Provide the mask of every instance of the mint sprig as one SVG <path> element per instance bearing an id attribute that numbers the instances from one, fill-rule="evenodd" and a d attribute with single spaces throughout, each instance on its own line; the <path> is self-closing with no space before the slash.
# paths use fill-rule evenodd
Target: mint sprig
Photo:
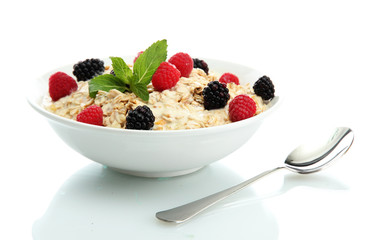
<path id="1" fill-rule="evenodd" d="M 162 40 L 153 44 L 145 51 L 138 57 L 134 64 L 134 74 L 136 77 L 136 82 L 140 83 L 149 84 L 154 73 L 161 63 L 166 60 L 167 56 L 167 40 Z"/>
<path id="2" fill-rule="evenodd" d="M 100 75 L 89 81 L 89 93 L 90 97 L 94 98 L 99 90 L 108 91 L 112 89 L 116 89 L 122 92 L 128 91 L 133 93 L 145 101 L 149 101 L 149 93 L 147 89 L 147 86 L 151 81 L 153 74 L 162 62 L 166 61 L 167 55 L 167 41 L 164 39 L 154 43 L 139 56 L 135 62 L 132 71 L 121 57 L 110 57 L 115 75 L 109 74 Z"/>
<path id="3" fill-rule="evenodd" d="M 129 79 L 133 75 L 132 71 L 124 61 L 122 58 L 118 57 L 110 57 L 110 58 L 112 62 L 113 70 L 115 74 L 115 76 L 122 80 L 125 84 L 130 84 Z"/>
<path id="4" fill-rule="evenodd" d="M 112 89 L 116 89 L 122 92 L 126 91 L 127 90 L 127 86 L 126 85 L 120 78 L 116 77 L 111 74 L 103 74 L 105 75 L 100 75 L 90 80 L 89 85 L 89 96 L 93 98 L 95 98 L 96 95 L 99 90 L 108 91 Z"/>

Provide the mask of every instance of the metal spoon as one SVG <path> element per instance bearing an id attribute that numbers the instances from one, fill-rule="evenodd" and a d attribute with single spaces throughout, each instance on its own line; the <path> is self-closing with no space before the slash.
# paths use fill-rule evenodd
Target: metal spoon
<path id="1" fill-rule="evenodd" d="M 328 140 L 317 145 L 301 145 L 290 153 L 286 159 L 284 165 L 264 172 L 244 182 L 230 188 L 195 201 L 175 208 L 156 213 L 156 217 L 161 220 L 169 222 L 181 223 L 193 217 L 205 209 L 211 206 L 217 202 L 242 189 L 259 179 L 279 169 L 287 169 L 300 174 L 307 174 L 319 171 L 329 164 L 333 160 L 338 158 L 348 151 L 353 142 L 354 134 L 350 128 L 340 127 L 335 129 Z"/>

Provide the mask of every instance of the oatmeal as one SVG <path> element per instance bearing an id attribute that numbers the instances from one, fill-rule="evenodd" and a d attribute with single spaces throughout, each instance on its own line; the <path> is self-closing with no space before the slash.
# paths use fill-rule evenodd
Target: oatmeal
<path id="1" fill-rule="evenodd" d="M 218 76 L 211 72 L 207 75 L 202 69 L 194 68 L 188 78 L 181 77 L 177 83 L 173 88 L 162 91 L 153 91 L 153 86 L 148 84 L 148 89 L 150 93 L 148 102 L 143 101 L 133 93 L 127 92 L 123 93 L 117 90 L 113 89 L 107 92 L 99 90 L 94 100 L 89 95 L 87 80 L 78 82 L 78 90 L 75 92 L 54 102 L 48 99 L 45 102 L 45 108 L 49 111 L 60 116 L 72 119 L 76 119 L 77 114 L 90 105 L 95 104 L 101 107 L 103 111 L 103 122 L 104 126 L 116 128 L 125 128 L 127 112 L 141 105 L 147 105 L 153 112 L 155 119 L 153 130 L 166 130 L 189 129 L 202 128 L 227 124 L 231 122 L 228 115 L 228 105 L 221 109 L 205 110 L 203 106 L 203 99 L 202 92 L 209 82 L 217 80 Z M 237 95 L 245 94 L 251 97 L 256 103 L 256 115 L 266 110 L 267 107 L 262 98 L 254 94 L 250 84 L 242 85 L 238 85 L 234 83 L 227 83 L 230 97 L 229 102 Z"/>
<path id="2" fill-rule="evenodd" d="M 76 79 L 63 72 L 56 72 L 49 77 L 49 95 L 44 100 L 43 105 L 49 111 L 60 116 L 84 123 L 114 128 L 145 130 L 175 130 L 204 128 L 222 125 L 250 118 L 266 110 L 268 102 L 274 98 L 275 87 L 269 77 L 263 76 L 256 81 L 253 86 L 249 84 L 241 85 L 237 76 L 229 71 L 220 76 L 210 70 L 206 61 L 197 58 L 193 58 L 187 53 L 179 52 L 167 59 L 167 40 L 163 39 L 154 43 L 144 51 L 139 52 L 135 58 L 132 65 L 128 64 L 120 57 L 110 57 L 111 67 L 105 65 L 103 60 L 94 58 L 83 60 L 73 65 L 73 74 Z"/>

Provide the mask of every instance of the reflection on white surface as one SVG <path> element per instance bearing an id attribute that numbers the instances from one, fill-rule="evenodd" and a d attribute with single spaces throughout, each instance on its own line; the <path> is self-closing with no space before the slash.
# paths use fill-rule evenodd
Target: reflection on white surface
<path id="1" fill-rule="evenodd" d="M 261 201 L 256 200 L 252 188 L 248 188 L 226 200 L 217 204 L 190 221 L 179 225 L 162 222 L 154 217 L 155 212 L 173 207 L 202 197 L 238 183 L 243 180 L 239 176 L 221 164 L 214 164 L 192 174 L 174 178 L 149 179 L 125 175 L 103 168 L 97 164 L 91 164 L 72 175 L 57 192 L 44 215 L 33 224 L 33 236 L 35 240 L 66 240 L 125 239 L 251 239 L 278 239 L 278 225 L 274 216 L 263 205 Z"/>
<path id="2" fill-rule="evenodd" d="M 297 174 L 283 169 L 282 171 L 272 174 L 253 184 L 249 188 L 253 189 L 253 195 L 248 197 L 238 198 L 236 202 L 231 199 L 227 200 L 223 200 L 227 207 L 234 206 L 232 207 L 237 207 L 255 202 L 261 202 L 269 198 L 277 197 L 283 194 L 290 194 L 289 191 L 297 188 L 297 191 L 291 195 L 285 197 L 292 199 L 296 194 L 300 194 L 300 188 L 314 188 L 310 191 L 315 192 L 315 188 L 320 191 L 323 190 L 333 191 L 342 190 L 344 191 L 349 189 L 349 186 L 332 176 L 328 174 L 324 173 L 302 174 Z M 282 200 L 281 208 L 285 207 Z M 308 202 L 309 205 L 315 203 L 314 202 Z"/>
<path id="3" fill-rule="evenodd" d="M 225 166 L 220 164 L 214 164 L 192 174 L 180 177 L 152 179 L 136 177 L 122 174 L 104 168 L 97 164 L 90 164 L 72 175 L 57 192 L 46 212 L 33 226 L 33 236 L 35 240 L 98 239 L 201 239 L 259 239 L 278 239 L 279 231 L 279 225 L 275 217 L 263 204 L 266 199 L 284 194 L 294 188 L 301 186 L 332 190 L 344 190 L 349 189 L 346 185 L 329 175 L 323 174 L 300 175 L 285 171 L 273 175 L 217 204 L 186 223 L 178 225 L 157 220 L 154 216 L 156 212 L 189 202 L 226 188 L 242 181 L 240 177 Z"/>

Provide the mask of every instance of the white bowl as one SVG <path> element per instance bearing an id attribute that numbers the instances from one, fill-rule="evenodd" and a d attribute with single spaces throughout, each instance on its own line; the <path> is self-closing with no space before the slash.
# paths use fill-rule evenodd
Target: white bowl
<path id="1" fill-rule="evenodd" d="M 167 177 L 188 174 L 223 158 L 243 145 L 255 132 L 269 114 L 275 110 L 279 101 L 279 96 L 275 96 L 269 104 L 269 109 L 261 114 L 245 120 L 220 126 L 199 129 L 187 130 L 152 131 L 119 129 L 96 126 L 82 123 L 58 116 L 49 112 L 42 107 L 42 99 L 48 92 L 48 82 L 49 76 L 57 71 L 62 71 L 68 74 L 72 72 L 72 65 L 68 65 L 45 74 L 33 82 L 29 89 L 27 99 L 31 106 L 38 112 L 44 116 L 55 131 L 69 146 L 87 158 L 121 172 L 144 177 Z M 213 60 L 204 58 L 212 70 L 219 73 L 232 72 L 238 76 L 242 85 L 248 82 L 254 83 L 262 74 L 246 66 L 219 60 Z M 109 63 L 107 58 L 104 63 Z"/>

